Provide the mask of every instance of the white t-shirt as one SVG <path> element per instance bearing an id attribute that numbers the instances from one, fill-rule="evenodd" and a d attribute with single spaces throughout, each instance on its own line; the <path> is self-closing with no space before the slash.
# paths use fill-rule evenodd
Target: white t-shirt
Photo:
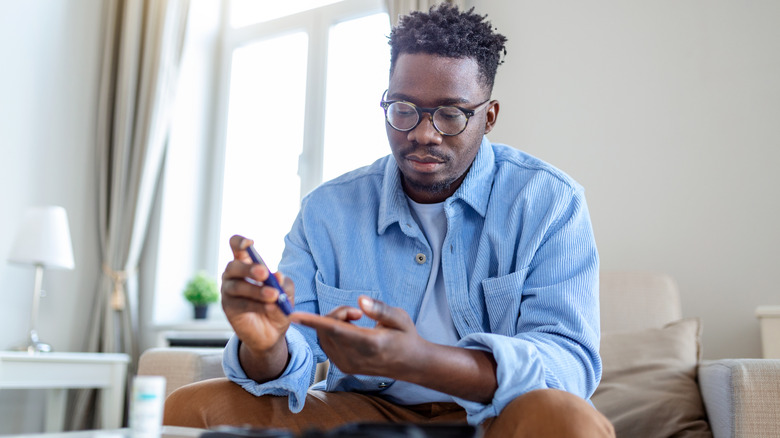
<path id="1" fill-rule="evenodd" d="M 441 251 L 447 228 L 447 220 L 444 210 L 444 203 L 428 204 L 419 204 L 407 198 L 414 218 L 420 226 L 432 250 L 432 269 L 417 320 L 415 324 L 419 335 L 430 342 L 446 345 L 455 345 L 459 339 L 458 334 L 453 322 L 450 309 L 446 295 L 441 265 Z M 395 403 L 408 405 L 431 402 L 453 402 L 452 396 L 414 384 L 402 381 L 397 381 L 381 393 Z"/>

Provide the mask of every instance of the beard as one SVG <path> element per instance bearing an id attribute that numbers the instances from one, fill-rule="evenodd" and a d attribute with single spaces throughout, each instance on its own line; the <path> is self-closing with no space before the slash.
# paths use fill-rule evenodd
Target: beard
<path id="1" fill-rule="evenodd" d="M 453 182 L 450 180 L 431 183 L 423 183 L 409 178 L 402 174 L 402 179 L 405 185 L 409 188 L 415 191 L 425 192 L 434 195 L 442 193 L 448 192 Z"/>
<path id="2" fill-rule="evenodd" d="M 431 197 L 438 197 L 441 195 L 451 195 L 453 187 L 457 187 L 463 175 L 457 175 L 451 168 L 455 157 L 444 148 L 428 146 L 422 146 L 415 142 L 403 150 L 397 150 L 393 152 L 399 163 L 399 169 L 402 185 L 407 192 L 416 192 L 420 194 L 426 194 Z M 444 164 L 444 170 L 435 174 L 419 174 L 410 168 L 408 172 L 404 172 L 404 168 L 410 165 L 403 163 L 407 160 L 407 156 L 414 155 L 432 157 Z"/>

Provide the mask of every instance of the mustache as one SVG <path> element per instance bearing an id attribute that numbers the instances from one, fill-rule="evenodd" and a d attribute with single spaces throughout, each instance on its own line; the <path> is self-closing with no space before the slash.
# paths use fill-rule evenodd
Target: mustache
<path id="1" fill-rule="evenodd" d="M 404 149 L 400 155 L 405 158 L 408 158 L 409 156 L 426 157 L 431 157 L 440 161 L 445 162 L 450 160 L 449 155 L 430 146 L 421 146 L 417 144 Z"/>

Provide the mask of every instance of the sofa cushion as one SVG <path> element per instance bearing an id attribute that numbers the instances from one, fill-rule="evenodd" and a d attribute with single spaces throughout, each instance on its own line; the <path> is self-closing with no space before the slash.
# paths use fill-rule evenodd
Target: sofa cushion
<path id="1" fill-rule="evenodd" d="M 674 436 L 697 437 L 712 437 L 697 384 L 697 365 L 700 355 L 700 323 L 698 319 L 690 318 L 673 322 L 660 329 L 602 333 L 601 350 L 603 373 L 601 383 L 592 397 L 593 404 L 614 424 L 618 437 L 667 437 Z"/>

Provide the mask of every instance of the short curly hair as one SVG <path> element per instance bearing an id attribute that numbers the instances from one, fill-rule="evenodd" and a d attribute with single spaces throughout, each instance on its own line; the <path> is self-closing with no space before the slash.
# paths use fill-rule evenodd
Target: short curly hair
<path id="1" fill-rule="evenodd" d="M 391 57 L 390 74 L 392 75 L 398 58 L 401 53 L 424 53 L 453 58 L 472 58 L 478 63 L 481 82 L 492 91 L 498 65 L 503 63 L 502 57 L 506 55 L 506 37 L 496 32 L 491 23 L 486 20 L 487 15 L 483 16 L 474 13 L 474 8 L 464 12 L 459 10 L 457 6 L 442 3 L 432 7 L 427 13 L 416 11 L 401 17 L 397 26 L 393 28 L 389 37 L 389 44 L 391 48 Z"/>

